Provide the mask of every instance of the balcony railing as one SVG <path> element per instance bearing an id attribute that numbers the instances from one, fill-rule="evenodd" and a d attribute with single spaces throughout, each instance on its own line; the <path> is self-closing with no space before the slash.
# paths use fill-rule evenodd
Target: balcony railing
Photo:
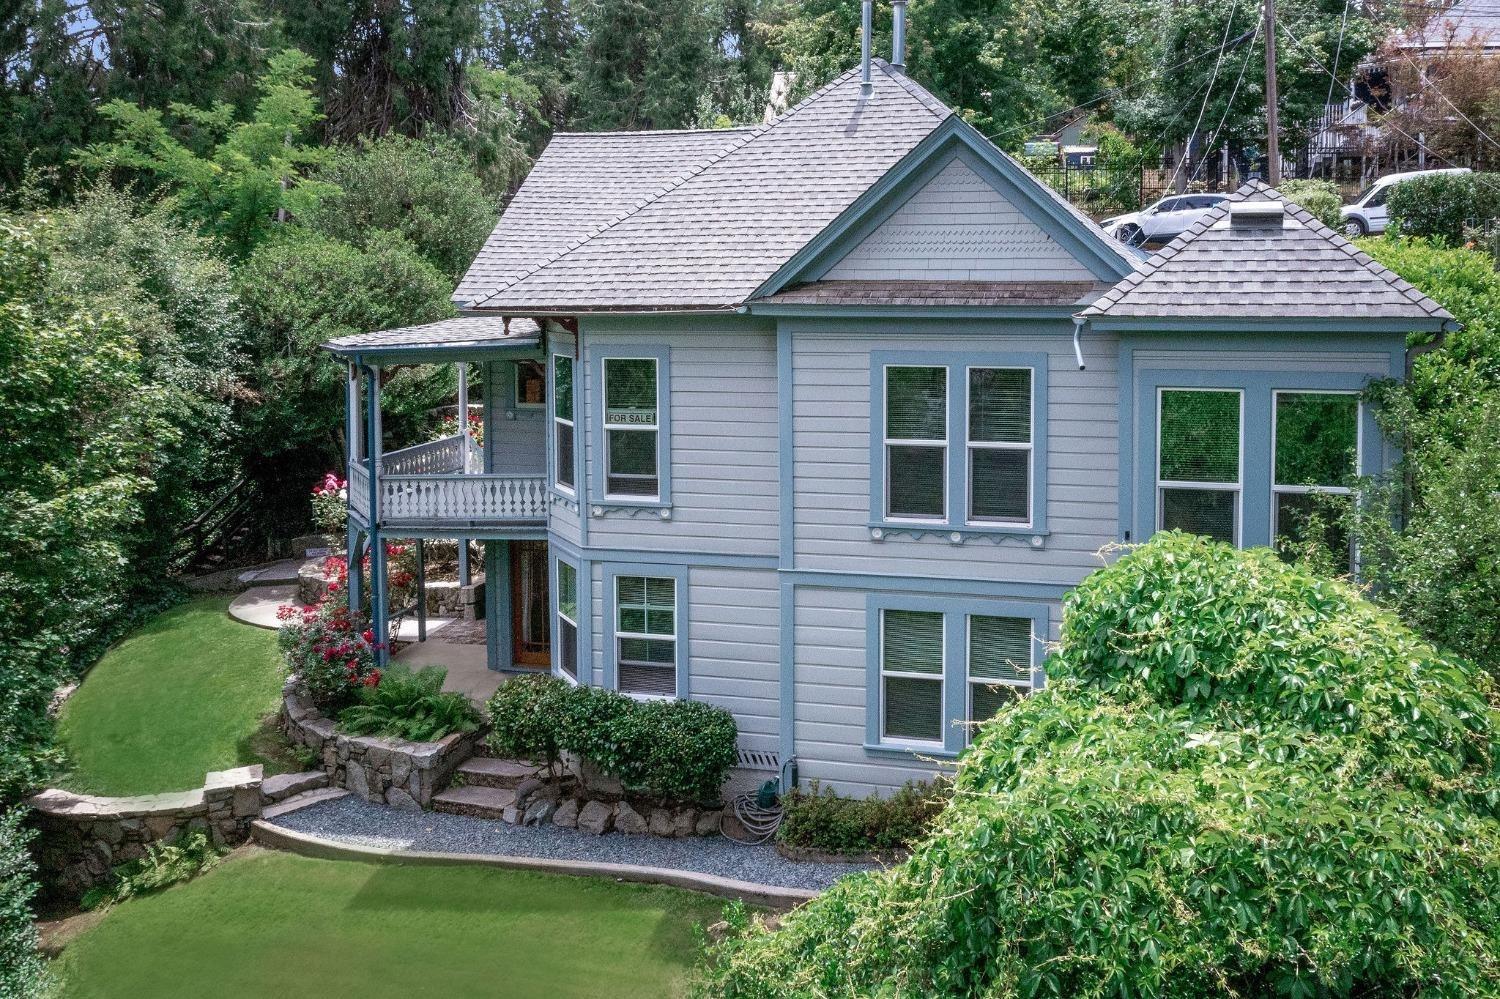
<path id="1" fill-rule="evenodd" d="M 379 523 L 389 526 L 450 523 L 472 525 L 545 521 L 548 512 L 544 474 L 482 474 L 483 452 L 470 441 L 466 454 L 463 436 L 451 436 L 382 455 L 376 499 Z M 349 471 L 349 507 L 368 520 L 370 487 L 366 464 L 354 463 Z"/>
<path id="2" fill-rule="evenodd" d="M 543 521 L 547 514 L 545 475 L 484 475 L 455 473 L 430 475 L 382 475 L 378 486 L 381 522 L 486 522 Z"/>

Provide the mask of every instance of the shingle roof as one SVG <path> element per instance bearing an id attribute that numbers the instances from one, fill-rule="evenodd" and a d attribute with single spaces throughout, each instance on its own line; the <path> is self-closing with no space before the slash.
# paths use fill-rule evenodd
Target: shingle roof
<path id="1" fill-rule="evenodd" d="M 522 346 L 540 342 L 540 329 L 535 321 L 523 318 L 504 319 L 500 316 L 459 316 L 428 324 L 336 338 L 323 345 L 326 349 L 343 354 L 366 350 L 397 348 L 461 348 L 473 346 Z"/>
<path id="2" fill-rule="evenodd" d="M 570 214 L 560 198 L 542 197 L 553 183 L 539 184 L 535 196 L 523 186 L 529 218 L 513 217 L 514 203 L 460 286 L 458 298 L 476 307 L 532 313 L 583 308 L 726 308 L 743 301 L 952 113 L 945 105 L 882 61 L 875 60 L 873 96 L 863 96 L 857 71 L 847 72 L 766 127 L 728 132 L 673 134 L 721 137 L 684 139 L 680 168 L 663 182 L 664 171 L 653 172 L 656 189 L 628 206 Z M 566 214 L 561 233 L 533 251 L 515 239 L 549 217 L 541 212 Z M 554 159 L 551 146 L 532 175 L 557 168 L 569 150 L 566 140 Z M 563 168 L 570 184 L 581 184 L 598 163 Z M 644 180 L 630 187 L 636 195 L 654 185 Z"/>
<path id="3" fill-rule="evenodd" d="M 1129 318 L 1388 319 L 1432 321 L 1452 320 L 1450 313 L 1278 192 L 1254 180 L 1150 258 L 1139 270 L 1123 279 L 1079 315 L 1085 318 Z M 1276 227 L 1230 226 L 1229 217 L 1232 203 L 1276 200 L 1284 203 L 1285 221 Z"/>
<path id="4" fill-rule="evenodd" d="M 1109 287 L 1106 283 L 1085 281 L 949 281 L 823 280 L 795 286 L 784 291 L 755 300 L 755 305 L 809 305 L 986 306 L 1052 306 L 1075 307 L 1091 302 Z"/>
<path id="5" fill-rule="evenodd" d="M 511 282 L 582 237 L 626 213 L 677 179 L 699 168 L 705 160 L 746 135 L 750 129 L 723 130 L 556 133 L 539 158 L 453 294 L 454 301 L 463 307 Z"/>
<path id="6" fill-rule="evenodd" d="M 1451 44 L 1468 45 L 1476 42 L 1486 49 L 1500 47 L 1500 5 L 1494 0 L 1461 0 L 1446 10 L 1436 13 L 1418 30 L 1408 32 L 1398 37 L 1395 42 L 1397 48 L 1409 50 L 1447 49 Z"/>

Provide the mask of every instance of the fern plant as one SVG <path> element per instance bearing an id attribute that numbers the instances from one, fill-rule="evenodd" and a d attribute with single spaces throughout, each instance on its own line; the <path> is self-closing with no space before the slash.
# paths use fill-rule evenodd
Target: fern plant
<path id="1" fill-rule="evenodd" d="M 390 737 L 419 742 L 435 741 L 451 734 L 472 732 L 479 726 L 480 715 L 464 694 L 441 691 L 447 672 L 442 667 L 432 666 L 414 672 L 405 666 L 393 665 L 379 675 L 374 684 L 360 688 L 356 703 L 339 713 L 339 726 L 350 734 Z"/>
<path id="2" fill-rule="evenodd" d="M 86 910 L 92 910 L 136 896 L 149 894 L 204 873 L 218 865 L 226 851 L 213 845 L 204 833 L 196 832 L 181 837 L 170 843 L 159 842 L 148 846 L 143 857 L 114 868 L 110 882 L 91 888 L 83 897 L 80 904 Z"/>

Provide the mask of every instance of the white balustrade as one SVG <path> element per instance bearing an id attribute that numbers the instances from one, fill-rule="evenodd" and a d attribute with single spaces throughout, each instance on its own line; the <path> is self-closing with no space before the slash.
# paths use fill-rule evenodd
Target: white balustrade
<path id="1" fill-rule="evenodd" d="M 350 466 L 347 481 L 347 492 L 350 508 L 368 518 L 369 510 L 369 484 L 368 473 L 363 464 L 354 461 Z"/>
<path id="2" fill-rule="evenodd" d="M 547 515 L 545 475 L 476 475 L 472 474 L 396 475 L 385 474 L 380 477 L 379 492 L 380 518 L 383 523 L 408 522 L 493 522 L 544 521 Z"/>
<path id="3" fill-rule="evenodd" d="M 463 472 L 466 465 L 462 435 L 454 435 L 388 453 L 382 457 L 381 465 L 382 477 L 389 476 L 424 475 Z"/>

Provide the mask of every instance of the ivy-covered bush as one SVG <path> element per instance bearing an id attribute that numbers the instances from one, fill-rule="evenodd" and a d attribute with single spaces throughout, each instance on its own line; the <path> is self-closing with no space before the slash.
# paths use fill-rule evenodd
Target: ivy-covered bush
<path id="1" fill-rule="evenodd" d="M 488 704 L 492 727 L 488 742 L 495 753 L 544 761 L 555 768 L 562 753 L 572 753 L 589 761 L 605 775 L 619 779 L 626 787 L 664 800 L 708 803 L 717 801 L 722 786 L 737 758 L 737 727 L 730 712 L 696 701 L 660 700 L 641 701 L 597 687 L 577 686 L 551 676 L 522 676 L 502 684 Z"/>
<path id="2" fill-rule="evenodd" d="M 1243 550 L 1167 532 L 1086 579 L 1067 599 L 1060 652 L 1048 659 L 1049 685 L 986 722 L 958 767 L 953 800 L 907 862 L 886 872 L 855 875 L 784 919 L 778 931 L 745 919 L 713 954 L 700 991 L 717 997 L 821 996 L 1323 996 L 1488 994 L 1500 973 L 1500 740 L 1493 690 L 1474 666 L 1439 652 L 1343 583 L 1311 576 L 1265 550 Z"/>
<path id="3" fill-rule="evenodd" d="M 24 824 L 24 810 L 15 808 L 0 814 L 0 995 L 12 999 L 39 999 L 50 992 L 45 962 L 37 950 L 38 940 L 31 904 L 38 890 L 35 865 L 28 848 L 37 833 Z"/>
<path id="4" fill-rule="evenodd" d="M 795 790 L 783 797 L 784 813 L 776 838 L 788 846 L 850 856 L 875 853 L 887 855 L 909 849 L 927 834 L 934 820 L 949 800 L 949 787 L 946 782 L 909 782 L 889 797 L 848 798 L 837 795 L 832 788 L 821 788 L 815 780 L 807 790 Z"/>
<path id="5" fill-rule="evenodd" d="M 479 715 L 464 693 L 441 691 L 447 672 L 440 666 L 430 666 L 414 672 L 401 664 L 393 664 L 383 671 L 376 670 L 371 675 L 374 683 L 367 682 L 357 689 L 354 704 L 341 711 L 338 717 L 339 727 L 350 734 L 387 737 L 419 742 L 433 742 L 452 734 L 473 732 L 479 725 Z"/>
<path id="6" fill-rule="evenodd" d="M 1437 238 L 1455 246 L 1463 243 L 1466 226 L 1479 225 L 1500 215 L 1500 189 L 1487 177 L 1475 174 L 1434 174 L 1400 182 L 1395 185 L 1387 199 L 1387 212 L 1402 236 Z"/>
<path id="7" fill-rule="evenodd" d="M 284 622 L 278 634 L 278 642 L 288 673 L 297 675 L 316 706 L 326 715 L 331 715 L 351 703 L 360 688 L 380 683 L 376 655 L 379 645 L 365 618 L 352 613 L 341 600 L 338 584 L 331 584 L 329 598 L 310 608 L 281 607 L 277 616 Z"/>

